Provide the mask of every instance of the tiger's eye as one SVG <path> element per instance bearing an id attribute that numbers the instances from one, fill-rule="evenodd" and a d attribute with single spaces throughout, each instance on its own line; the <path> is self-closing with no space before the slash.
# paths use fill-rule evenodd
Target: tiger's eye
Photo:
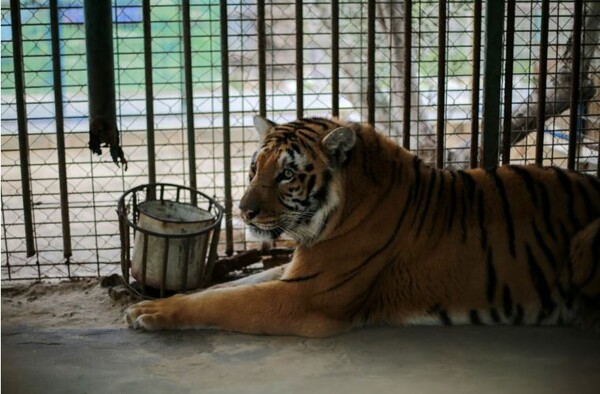
<path id="1" fill-rule="evenodd" d="M 283 175 L 284 179 L 290 179 L 294 176 L 294 172 L 293 171 L 289 169 L 285 169 L 283 172 Z"/>

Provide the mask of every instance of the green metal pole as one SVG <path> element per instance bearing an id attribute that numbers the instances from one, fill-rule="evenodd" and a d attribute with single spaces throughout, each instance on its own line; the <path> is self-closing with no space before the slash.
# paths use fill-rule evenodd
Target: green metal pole
<path id="1" fill-rule="evenodd" d="M 484 71 L 483 98 L 482 163 L 484 168 L 490 168 L 498 165 L 500 125 L 500 105 L 502 58 L 502 39 L 504 24 L 504 20 L 505 0 L 487 0 L 485 6 L 485 26 Z M 510 103 L 505 103 L 505 105 L 510 105 Z"/>

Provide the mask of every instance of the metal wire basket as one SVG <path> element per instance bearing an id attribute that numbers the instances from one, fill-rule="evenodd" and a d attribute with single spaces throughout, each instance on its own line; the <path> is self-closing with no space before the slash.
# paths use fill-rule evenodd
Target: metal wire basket
<path id="1" fill-rule="evenodd" d="M 121 265 L 125 284 L 132 293 L 142 298 L 160 298 L 180 292 L 184 292 L 208 286 L 216 259 L 223 209 L 214 199 L 200 192 L 188 187 L 171 184 L 146 184 L 130 189 L 118 201 L 118 211 L 121 245 Z"/>

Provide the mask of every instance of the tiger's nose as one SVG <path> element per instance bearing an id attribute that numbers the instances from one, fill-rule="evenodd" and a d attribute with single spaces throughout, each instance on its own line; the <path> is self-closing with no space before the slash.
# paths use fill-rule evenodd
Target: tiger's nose
<path id="1" fill-rule="evenodd" d="M 257 208 L 256 210 L 250 209 L 242 209 L 242 216 L 247 220 L 251 220 L 256 217 L 259 213 L 260 212 Z"/>

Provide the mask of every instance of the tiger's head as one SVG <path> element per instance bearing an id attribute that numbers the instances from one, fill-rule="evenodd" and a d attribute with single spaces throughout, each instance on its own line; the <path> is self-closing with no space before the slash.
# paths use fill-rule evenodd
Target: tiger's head
<path id="1" fill-rule="evenodd" d="M 249 172 L 249 185 L 239 204 L 240 214 L 255 235 L 264 240 L 274 240 L 285 232 L 300 244 L 309 245 L 319 240 L 325 229 L 329 218 L 341 202 L 341 171 L 356 140 L 355 132 L 350 128 L 332 120 L 318 118 L 298 120 L 294 122 L 278 125 L 267 119 L 255 115 L 254 124 L 260 137 L 261 145 L 253 157 Z"/>

